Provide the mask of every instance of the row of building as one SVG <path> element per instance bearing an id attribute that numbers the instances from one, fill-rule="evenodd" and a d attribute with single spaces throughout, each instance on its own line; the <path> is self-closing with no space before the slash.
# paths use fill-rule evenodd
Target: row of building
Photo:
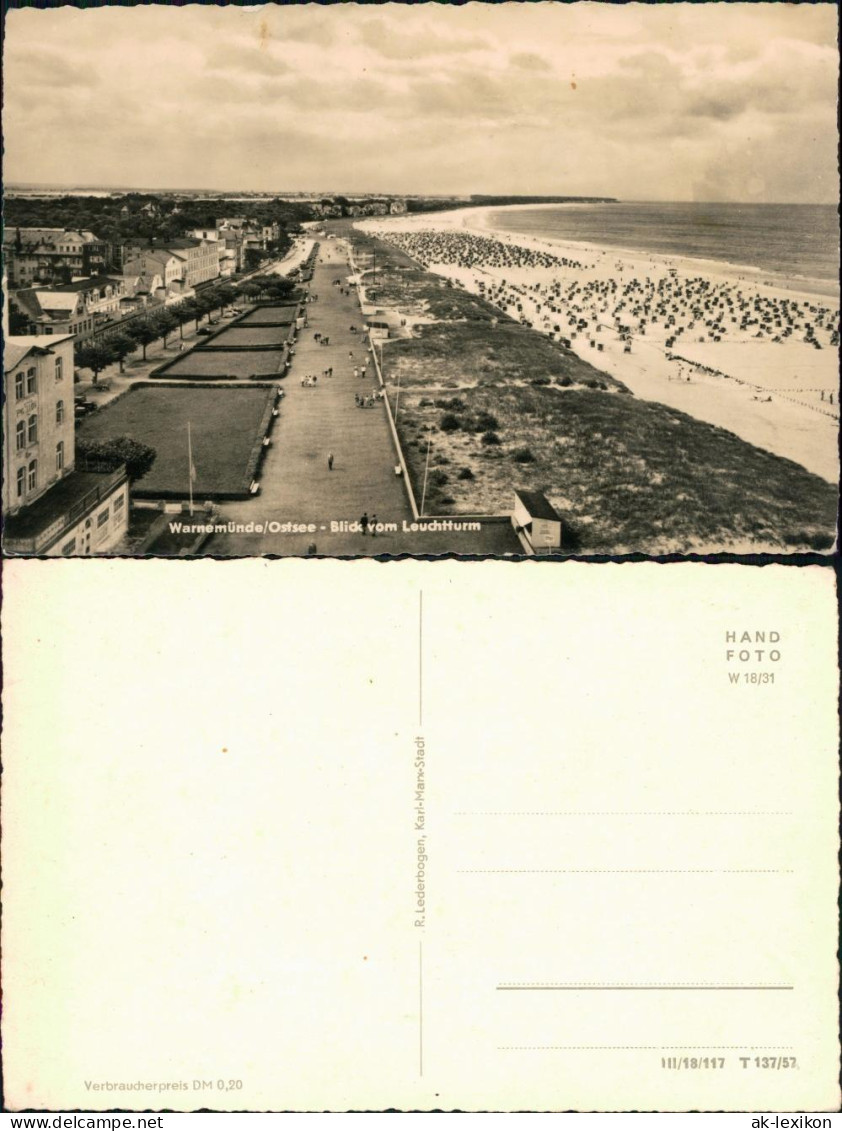
<path id="1" fill-rule="evenodd" d="M 158 245 L 121 248 L 119 270 L 115 269 L 113 251 L 90 232 L 59 229 L 19 229 L 4 236 L 4 263 L 10 282 L 3 325 L 14 311 L 27 328 L 25 334 L 4 333 L 3 461 L 2 494 L 4 549 L 9 554 L 82 556 L 114 550 L 126 535 L 129 518 L 129 485 L 125 468 L 105 469 L 77 460 L 75 442 L 74 343 L 137 307 L 181 300 L 203 284 L 242 269 L 248 248 L 264 250 L 280 236 L 277 225 L 258 225 L 244 217 L 218 219 L 215 227 Z"/>
<path id="2" fill-rule="evenodd" d="M 407 205 L 405 200 L 396 198 L 355 200 L 325 198 L 319 201 L 312 202 L 314 213 L 320 218 L 337 218 L 345 216 L 356 217 L 407 213 Z"/>
<path id="3" fill-rule="evenodd" d="M 249 251 L 265 252 L 280 236 L 279 224 L 263 225 L 244 217 L 219 218 L 213 228 L 190 230 L 185 238 L 115 247 L 99 240 L 91 231 L 58 229 L 15 229 L 4 233 L 4 263 L 8 281 L 11 314 L 16 331 L 30 334 L 53 335 L 72 334 L 83 340 L 112 322 L 143 307 L 180 301 L 211 281 L 240 273 L 247 265 Z"/>

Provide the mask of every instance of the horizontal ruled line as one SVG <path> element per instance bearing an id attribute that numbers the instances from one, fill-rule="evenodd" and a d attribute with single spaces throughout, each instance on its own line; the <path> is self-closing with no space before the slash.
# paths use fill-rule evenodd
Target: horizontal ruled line
<path id="1" fill-rule="evenodd" d="M 759 817 L 782 816 L 795 816 L 791 811 L 627 811 L 548 810 L 550 811 L 455 811 L 455 816 L 568 816 L 576 817 L 597 816 L 660 816 L 683 817 L 710 816 L 746 816 Z"/>
<path id="2" fill-rule="evenodd" d="M 527 990 L 552 991 L 725 991 L 790 991 L 794 989 L 794 985 L 774 984 L 717 984 L 695 983 L 645 984 L 615 984 L 584 983 L 566 984 L 534 983 L 508 983 L 497 985 L 496 990 L 512 991 Z"/>
<path id="3" fill-rule="evenodd" d="M 784 1052 L 791 1051 L 794 1046 L 757 1046 L 753 1045 L 731 1046 L 723 1046 L 703 1045 L 701 1046 L 497 1046 L 498 1051 L 607 1051 L 630 1050 L 653 1051 L 743 1051 L 768 1052 Z"/>
<path id="4" fill-rule="evenodd" d="M 713 875 L 736 874 L 792 874 L 793 869 L 765 869 L 755 868 L 733 869 L 668 869 L 650 868 L 630 869 L 618 868 L 614 869 L 586 868 L 577 869 L 553 868 L 520 869 L 498 868 L 476 868 L 474 869 L 457 869 L 458 874 L 708 874 Z"/>

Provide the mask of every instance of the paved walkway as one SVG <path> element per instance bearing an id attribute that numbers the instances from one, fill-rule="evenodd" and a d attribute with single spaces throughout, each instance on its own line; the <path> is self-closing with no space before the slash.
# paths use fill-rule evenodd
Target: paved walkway
<path id="1" fill-rule="evenodd" d="M 405 540 L 387 532 L 376 538 L 343 529 L 331 531 L 331 523 L 355 523 L 364 512 L 384 523 L 401 523 L 412 518 L 403 482 L 395 473 L 396 456 L 383 402 L 378 401 L 373 409 L 356 408 L 355 393 L 370 394 L 378 383 L 370 360 L 366 378 L 354 377 L 353 372 L 368 356 L 364 335 L 350 332 L 350 326 L 363 324 L 355 290 L 343 285 L 350 271 L 344 242 L 323 241 L 309 291 L 319 299 L 307 304 L 309 326 L 299 332 L 290 372 L 284 382 L 285 394 L 260 476 L 261 492 L 257 499 L 220 504 L 220 519 L 241 523 L 264 522 L 316 524 L 317 532 L 291 533 L 276 532 L 215 535 L 204 552 L 219 555 L 304 554 L 313 542 L 319 554 L 358 555 L 406 552 Z M 301 379 L 309 375 L 317 376 L 317 387 L 301 387 Z M 321 346 L 314 338 L 316 332 L 329 338 L 329 346 Z M 328 452 L 334 453 L 333 470 L 328 469 Z M 332 285 L 335 279 L 342 279 L 343 288 Z M 323 375 L 332 366 L 333 378 Z M 425 552 L 415 544 L 414 552 Z"/>

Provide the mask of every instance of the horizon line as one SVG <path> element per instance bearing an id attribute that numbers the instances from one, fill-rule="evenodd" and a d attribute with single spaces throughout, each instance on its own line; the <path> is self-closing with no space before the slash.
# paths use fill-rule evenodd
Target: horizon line
<path id="1" fill-rule="evenodd" d="M 226 197 L 242 194 L 257 196 L 371 196 L 465 200 L 475 196 L 542 197 L 555 197 L 559 199 L 588 198 L 628 204 L 646 203 L 659 204 L 677 203 L 682 204 L 732 204 L 736 205 L 840 207 L 840 201 L 805 200 L 793 201 L 762 201 L 741 199 L 649 198 L 626 199 L 595 193 L 557 193 L 543 192 L 519 193 L 502 191 L 466 192 L 401 192 L 392 190 L 350 189 L 255 189 L 190 186 L 168 187 L 121 185 L 94 183 L 80 185 L 69 182 L 20 182 L 6 180 L 3 195 L 7 196 L 16 189 L 80 190 L 66 193 L 71 196 L 83 196 L 86 189 L 126 194 L 149 194 L 206 193 Z"/>

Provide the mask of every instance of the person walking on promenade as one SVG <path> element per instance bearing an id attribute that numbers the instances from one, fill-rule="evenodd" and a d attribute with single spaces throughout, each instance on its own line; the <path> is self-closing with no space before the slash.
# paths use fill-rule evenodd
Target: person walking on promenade
<path id="1" fill-rule="evenodd" d="M 329 471 L 333 471 L 334 459 L 334 454 L 330 450 L 327 457 L 327 462 Z"/>
<path id="2" fill-rule="evenodd" d="M 364 536 L 367 534 L 367 530 L 369 521 L 368 518 L 367 513 L 363 513 L 359 521 L 361 531 Z"/>
<path id="3" fill-rule="evenodd" d="M 376 538 L 376 532 L 377 518 L 376 514 L 372 514 L 371 519 L 369 524 L 370 528 L 371 536 Z"/>

